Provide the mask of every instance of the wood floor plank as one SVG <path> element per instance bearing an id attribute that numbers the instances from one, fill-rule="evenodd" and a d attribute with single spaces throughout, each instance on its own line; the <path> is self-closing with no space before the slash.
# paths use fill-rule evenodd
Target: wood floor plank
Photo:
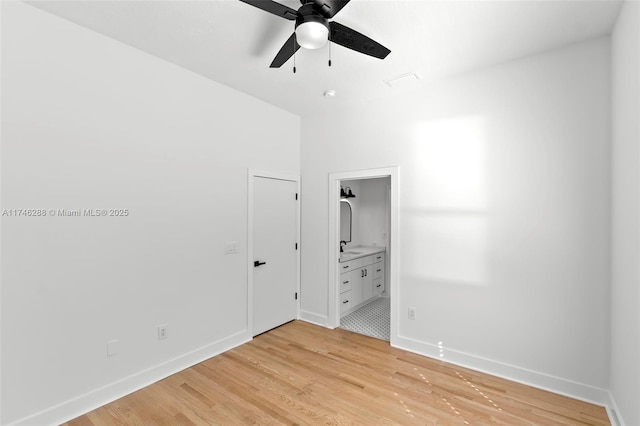
<path id="1" fill-rule="evenodd" d="M 74 426 L 121 425 L 219 425 L 254 424 L 263 425 L 350 424 L 377 425 L 610 425 L 604 408 L 390 347 L 386 342 L 339 329 L 331 330 L 300 321 L 294 321 L 259 336 L 247 343 L 169 377 L 71 421 L 65 425 Z"/>

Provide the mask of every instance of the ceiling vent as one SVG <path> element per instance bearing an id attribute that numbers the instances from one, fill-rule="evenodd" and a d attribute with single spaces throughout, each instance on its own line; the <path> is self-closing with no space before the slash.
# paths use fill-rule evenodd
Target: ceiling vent
<path id="1" fill-rule="evenodd" d="M 402 84 L 405 84 L 411 81 L 420 80 L 421 76 L 416 72 L 409 72 L 389 79 L 383 80 L 385 84 L 391 87 L 396 87 Z"/>

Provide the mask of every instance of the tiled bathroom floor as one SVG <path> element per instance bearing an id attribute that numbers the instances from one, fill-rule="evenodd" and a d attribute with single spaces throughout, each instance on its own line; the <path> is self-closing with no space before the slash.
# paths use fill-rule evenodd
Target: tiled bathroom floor
<path id="1" fill-rule="evenodd" d="M 390 341 L 390 299 L 387 297 L 381 297 L 377 299 L 342 318 L 340 327 L 347 330 L 366 335 L 386 341 Z"/>

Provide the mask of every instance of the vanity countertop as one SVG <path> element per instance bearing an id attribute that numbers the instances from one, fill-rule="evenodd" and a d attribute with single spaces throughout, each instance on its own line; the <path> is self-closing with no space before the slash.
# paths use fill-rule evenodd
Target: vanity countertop
<path id="1" fill-rule="evenodd" d="M 386 248 L 381 246 L 356 246 L 354 247 L 345 248 L 344 253 L 340 253 L 339 263 L 340 263 L 349 261 L 363 257 L 386 251 Z"/>

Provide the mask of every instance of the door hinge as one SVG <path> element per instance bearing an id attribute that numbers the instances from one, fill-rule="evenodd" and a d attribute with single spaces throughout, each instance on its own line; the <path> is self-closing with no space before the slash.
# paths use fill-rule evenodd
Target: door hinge
<path id="1" fill-rule="evenodd" d="M 296 193 L 295 196 L 295 200 L 298 200 L 298 193 Z"/>
<path id="2" fill-rule="evenodd" d="M 295 296 L 295 300 L 298 300 L 298 294 L 296 291 Z"/>

